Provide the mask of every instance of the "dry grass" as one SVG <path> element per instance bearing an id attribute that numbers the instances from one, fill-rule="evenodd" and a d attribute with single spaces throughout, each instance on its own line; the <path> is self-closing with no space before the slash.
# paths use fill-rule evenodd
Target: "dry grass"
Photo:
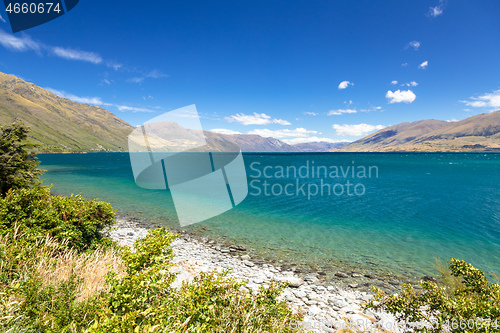
<path id="1" fill-rule="evenodd" d="M 120 272 L 122 276 L 124 275 L 123 264 L 119 255 L 115 250 L 104 250 L 100 249 L 89 253 L 78 254 L 74 251 L 65 251 L 53 256 L 50 250 L 45 253 L 41 253 L 40 259 L 36 266 L 36 271 L 43 280 L 43 284 L 53 284 L 62 281 L 67 281 L 74 275 L 82 281 L 79 287 L 77 301 L 78 302 L 85 300 L 99 292 L 104 291 L 106 278 L 109 271 Z"/>
<path id="2" fill-rule="evenodd" d="M 30 255 L 28 260 L 23 261 L 19 271 L 24 272 L 34 272 L 36 276 L 41 277 L 43 285 L 53 285 L 62 281 L 67 281 L 75 276 L 80 282 L 78 289 L 77 302 L 81 302 L 106 289 L 106 276 L 111 271 L 115 271 L 120 277 L 125 275 L 123 263 L 118 250 L 110 248 L 106 249 L 100 249 L 90 252 L 78 253 L 77 251 L 65 249 L 59 242 L 47 236 L 45 239 L 40 239 Z M 8 246 L 8 235 L 0 238 L 0 245 Z M 24 235 L 17 233 L 17 229 L 14 234 L 14 239 L 21 239 Z M 22 279 L 24 274 L 20 274 L 20 279 Z M 0 264 L 1 270 L 4 263 Z"/>
<path id="3" fill-rule="evenodd" d="M 451 297 L 456 289 L 465 288 L 461 278 L 453 276 L 449 267 L 447 263 L 443 264 L 440 259 L 435 257 L 435 266 L 441 276 L 441 281 L 444 288 L 445 286 L 446 293 Z"/>

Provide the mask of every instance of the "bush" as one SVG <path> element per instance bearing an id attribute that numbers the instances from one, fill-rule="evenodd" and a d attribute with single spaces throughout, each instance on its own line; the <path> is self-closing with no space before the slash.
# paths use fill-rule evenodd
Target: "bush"
<path id="1" fill-rule="evenodd" d="M 419 282 L 424 290 L 416 292 L 411 285 L 403 285 L 404 289 L 402 295 L 388 295 L 378 288 L 374 288 L 375 294 L 374 300 L 369 303 L 368 307 L 387 310 L 397 316 L 399 320 L 405 323 L 407 327 L 411 327 L 418 332 L 441 332 L 445 331 L 460 332 L 500 332 L 500 284 L 496 283 L 489 284 L 484 273 L 465 261 L 451 258 L 449 264 L 449 269 L 453 280 L 446 273 L 444 281 L 449 281 L 445 285 L 431 281 L 425 281 Z"/>
<path id="2" fill-rule="evenodd" d="M 65 245 L 69 248 L 76 248 L 80 250 L 94 246 L 106 240 L 101 231 L 114 223 L 115 213 L 109 203 L 92 200 L 88 201 L 79 195 L 67 197 L 50 195 L 50 189 L 45 187 L 35 187 L 9 191 L 4 198 L 0 198 L 0 235 L 13 230 L 15 225 L 25 234 L 36 237 L 49 235 L 61 241 L 65 240 Z"/>
<path id="3" fill-rule="evenodd" d="M 33 239 L 15 229 L 0 238 L 0 331 L 5 332 L 83 332 L 90 326 L 103 302 L 102 296 L 108 289 L 105 285 L 105 279 L 108 272 L 113 269 L 119 272 L 121 267 L 118 255 L 114 249 L 99 249 L 82 253 L 67 249 L 66 245 L 49 237 Z"/>
<path id="4" fill-rule="evenodd" d="M 124 262 L 128 275 L 122 279 L 112 274 L 109 281 L 111 286 L 107 307 L 103 308 L 89 331 L 97 333 L 110 332 L 278 332 L 293 332 L 291 320 L 301 321 L 301 315 L 294 315 L 287 306 L 287 302 L 276 300 L 285 285 L 274 283 L 268 289 L 262 288 L 254 295 L 247 291 L 242 291 L 243 283 L 225 277 L 226 272 L 222 274 L 214 272 L 201 274 L 190 284 L 184 283 L 180 289 L 169 288 L 175 276 L 168 272 L 172 252 L 168 246 L 176 236 L 163 229 L 157 229 L 149 232 L 147 237 L 135 244 L 136 252 L 134 253 L 126 249 L 123 256 Z"/>
<path id="5" fill-rule="evenodd" d="M 30 226 L 40 231 L 31 224 L 26 223 L 22 226 L 27 233 L 22 232 L 21 227 L 14 226 L 0 238 L 0 331 L 17 332 L 124 332 L 303 332 L 292 324 L 302 320 L 302 314 L 293 314 L 285 300 L 277 300 L 285 285 L 274 283 L 267 289 L 263 287 L 253 293 L 243 288 L 244 283 L 226 277 L 227 271 L 221 274 L 214 272 L 201 274 L 190 284 L 185 283 L 178 289 L 170 288 L 176 276 L 169 271 L 173 254 L 170 244 L 178 236 L 163 229 L 150 230 L 145 238 L 137 240 L 134 245 L 135 251 L 128 248 L 98 247 L 94 250 L 77 251 L 68 245 L 76 239 L 58 240 L 50 237 L 48 231 L 44 237 L 31 235 Z M 29 193 L 37 193 L 43 200 L 48 192 L 40 194 L 41 189 L 31 189 Z M 11 204 L 27 210 L 31 205 L 23 205 L 14 200 Z M 12 200 L 13 192 L 9 192 L 5 200 Z M 24 215 L 20 221 L 32 221 Z M 43 219 L 47 215 L 39 214 Z"/>
<path id="6" fill-rule="evenodd" d="M 5 195 L 9 189 L 16 189 L 28 187 L 39 184 L 39 175 L 44 172 L 37 167 L 39 163 L 36 159 L 36 154 L 31 153 L 27 150 L 31 147 L 23 142 L 27 137 L 27 133 L 29 133 L 29 128 L 22 123 L 14 123 L 10 125 L 4 125 L 0 127 L 0 195 Z"/>

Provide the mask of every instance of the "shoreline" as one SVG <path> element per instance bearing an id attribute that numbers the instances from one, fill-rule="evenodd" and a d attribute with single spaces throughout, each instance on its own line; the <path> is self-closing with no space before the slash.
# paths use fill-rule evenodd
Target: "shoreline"
<path id="1" fill-rule="evenodd" d="M 246 249 L 245 253 L 251 256 L 253 261 L 259 265 L 272 265 L 278 267 L 282 270 L 292 272 L 301 278 L 314 274 L 318 279 L 318 283 L 322 285 L 334 284 L 342 288 L 372 293 L 372 286 L 379 288 L 389 294 L 393 294 L 402 292 L 401 283 L 411 283 L 415 289 L 421 289 L 417 281 L 428 276 L 422 272 L 419 276 L 398 274 L 393 272 L 386 268 L 378 268 L 378 263 L 372 263 L 373 267 L 363 264 L 347 261 L 343 259 L 332 258 L 333 263 L 323 264 L 316 262 L 305 262 L 299 263 L 289 257 L 283 257 L 279 255 L 281 249 L 263 246 L 268 250 L 254 248 L 243 242 Z M 208 225 L 200 224 L 190 226 L 191 229 L 180 229 L 167 226 L 160 222 L 152 222 L 142 217 L 138 217 L 132 213 L 117 213 L 117 226 L 119 221 L 131 224 L 139 228 L 147 229 L 151 228 L 166 227 L 185 238 L 194 240 L 218 251 L 225 251 L 234 257 L 242 254 L 237 251 L 230 252 L 230 248 L 234 246 L 241 246 L 241 243 L 226 235 L 206 235 L 213 231 Z"/>
<path id="2" fill-rule="evenodd" d="M 268 285 L 271 279 L 290 283 L 289 287 L 285 289 L 281 297 L 287 300 L 294 311 L 303 310 L 306 314 L 300 326 L 323 332 L 334 332 L 338 329 L 356 328 L 365 331 L 375 328 L 390 330 L 396 328 L 396 322 L 394 316 L 382 311 L 363 310 L 361 306 L 372 298 L 372 293 L 364 290 L 357 283 L 340 283 L 350 278 L 357 279 L 362 278 L 358 275 L 350 276 L 346 273 L 338 271 L 335 275 L 339 278 L 334 281 L 326 281 L 320 271 L 312 273 L 298 271 L 285 264 L 279 266 L 264 262 L 243 245 L 234 244 L 230 245 L 218 243 L 214 240 L 190 234 L 187 230 L 170 230 L 179 234 L 179 238 L 172 243 L 174 254 L 172 272 L 179 273 L 172 286 L 178 288 L 183 281 L 191 281 L 199 272 L 220 271 L 231 268 L 229 276 L 241 281 L 247 280 L 246 288 L 255 290 L 259 287 Z M 108 234 L 121 245 L 132 246 L 134 241 L 145 236 L 148 229 L 138 218 L 126 218 L 118 216 L 112 230 Z"/>

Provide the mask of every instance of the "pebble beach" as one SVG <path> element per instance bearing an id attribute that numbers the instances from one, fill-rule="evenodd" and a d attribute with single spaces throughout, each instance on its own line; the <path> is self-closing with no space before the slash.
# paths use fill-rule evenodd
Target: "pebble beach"
<path id="1" fill-rule="evenodd" d="M 255 291 L 262 286 L 267 287 L 271 280 L 285 282 L 289 285 L 284 291 L 281 297 L 287 300 L 293 311 L 303 311 L 305 315 L 303 322 L 295 324 L 314 332 L 336 332 L 342 329 L 350 329 L 360 332 L 399 332 L 394 316 L 384 311 L 363 310 L 363 305 L 372 298 L 372 293 L 359 290 L 354 282 L 346 287 L 326 282 L 316 273 L 306 275 L 297 273 L 272 264 L 252 260 L 248 250 L 244 245 L 235 244 L 227 246 L 203 237 L 194 237 L 185 231 L 179 231 L 180 236 L 171 244 L 174 254 L 172 272 L 177 273 L 177 277 L 172 286 L 176 288 L 180 287 L 183 281 L 191 282 L 198 273 L 202 272 L 230 270 L 228 277 L 234 278 L 240 281 L 245 281 L 247 289 Z M 121 245 L 133 247 L 133 243 L 139 238 L 146 236 L 148 229 L 135 221 L 119 217 L 114 227 L 108 234 Z M 338 272 L 339 279 L 348 278 L 346 273 Z"/>

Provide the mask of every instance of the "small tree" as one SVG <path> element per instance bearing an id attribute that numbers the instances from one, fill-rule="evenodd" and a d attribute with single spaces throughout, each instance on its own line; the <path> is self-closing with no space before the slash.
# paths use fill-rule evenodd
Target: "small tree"
<path id="1" fill-rule="evenodd" d="M 468 333 L 483 332 L 487 333 L 494 332 L 500 332 L 500 283 L 489 283 L 483 271 L 462 260 L 451 258 L 449 264 L 449 272 L 442 273 L 448 283 L 444 285 L 433 281 L 421 281 L 422 291 L 417 291 L 409 284 L 403 285 L 403 292 L 399 295 L 388 295 L 378 288 L 374 288 L 375 295 L 372 301 L 367 304 L 367 308 L 383 309 L 395 315 L 401 324 L 413 332 L 459 332 Z"/>
<path id="2" fill-rule="evenodd" d="M 29 127 L 20 122 L 16 122 L 12 124 L 0 126 L 0 195 L 4 196 L 10 188 L 15 189 L 29 187 L 40 184 L 39 177 L 44 172 L 37 167 L 39 163 L 36 158 L 36 154 L 29 152 L 30 145 L 24 142 L 29 132 Z"/>

